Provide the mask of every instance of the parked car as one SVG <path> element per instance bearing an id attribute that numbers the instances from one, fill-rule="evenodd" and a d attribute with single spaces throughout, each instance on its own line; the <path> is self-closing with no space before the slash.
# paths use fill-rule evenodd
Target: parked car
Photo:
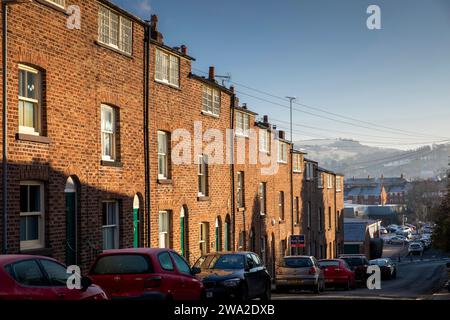
<path id="1" fill-rule="evenodd" d="M 341 259 L 323 259 L 318 261 L 319 266 L 324 272 L 325 281 L 325 285 L 332 287 L 343 286 L 347 290 L 349 290 L 356 287 L 355 273 L 345 260 Z"/>
<path id="2" fill-rule="evenodd" d="M 368 276 L 367 273 L 367 267 L 369 266 L 369 262 L 366 256 L 365 255 L 357 254 L 348 254 L 344 255 L 340 255 L 339 258 L 345 260 L 355 273 L 355 281 L 361 285 L 365 285 Z"/>
<path id="3" fill-rule="evenodd" d="M 197 280 L 195 276 L 200 270 L 195 268 L 191 269 L 186 260 L 174 251 L 169 249 L 149 248 L 137 248 L 135 249 L 126 249 L 108 250 L 99 255 L 92 266 L 89 272 L 89 276 L 94 283 L 102 287 L 112 299 L 144 299 L 159 300 L 163 299 L 172 300 L 200 300 L 204 295 L 204 288 L 202 282 Z"/>
<path id="4" fill-rule="evenodd" d="M 388 234 L 388 230 L 386 228 L 382 227 L 380 229 L 380 233 L 383 234 Z"/>
<path id="5" fill-rule="evenodd" d="M 206 290 L 206 297 L 213 299 L 225 299 L 230 298 L 244 300 L 259 298 L 263 300 L 270 300 L 271 296 L 271 278 L 266 268 L 257 254 L 250 252 L 228 252 L 224 253 L 213 253 L 202 256 L 194 265 L 202 271 L 197 275 L 202 281 Z"/>
<path id="6" fill-rule="evenodd" d="M 388 226 L 387 225 L 386 229 L 388 232 L 393 233 L 397 232 L 399 230 L 399 226 L 395 225 L 396 224 L 392 224 Z"/>
<path id="7" fill-rule="evenodd" d="M 291 289 L 296 289 L 298 290 L 303 289 L 310 290 L 317 294 L 325 290 L 325 280 L 324 273 L 321 269 L 315 257 L 311 256 L 287 256 L 282 259 L 280 264 L 276 269 L 275 283 L 277 291 L 285 291 Z"/>
<path id="8" fill-rule="evenodd" d="M 93 285 L 89 278 L 81 278 L 81 289 L 69 289 L 67 285 L 67 281 L 70 275 L 67 272 L 67 268 L 56 260 L 47 257 L 24 255 L 0 255 L 0 300 L 100 300 L 107 300 L 108 296 L 100 287 Z"/>
<path id="9" fill-rule="evenodd" d="M 387 240 L 387 243 L 390 244 L 404 244 L 409 242 L 409 241 L 406 237 L 402 236 L 394 236 Z"/>
<path id="10" fill-rule="evenodd" d="M 422 255 L 424 250 L 424 248 L 421 242 L 411 242 L 408 247 L 408 254 L 413 255 Z"/>
<path id="11" fill-rule="evenodd" d="M 396 264 L 389 258 L 380 258 L 378 259 L 370 260 L 370 265 L 377 265 L 380 267 L 381 275 L 382 279 L 395 279 L 397 275 L 397 271 Z"/>

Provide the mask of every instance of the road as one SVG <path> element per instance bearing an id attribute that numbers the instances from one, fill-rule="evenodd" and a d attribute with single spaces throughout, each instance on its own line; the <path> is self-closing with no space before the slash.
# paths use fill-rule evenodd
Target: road
<path id="1" fill-rule="evenodd" d="M 291 292 L 284 294 L 273 294 L 272 299 L 277 300 L 330 299 L 343 299 L 347 300 L 360 299 L 433 299 L 433 293 L 442 288 L 444 282 L 447 277 L 447 273 L 445 265 L 445 257 L 435 251 L 431 250 L 426 251 L 422 257 L 419 256 L 405 257 L 406 251 L 401 245 L 394 246 L 386 245 L 382 256 L 390 257 L 396 261 L 397 265 L 397 278 L 392 280 L 382 280 L 380 290 L 370 290 L 366 288 L 359 288 L 351 291 L 328 289 L 324 292 L 318 295 L 307 292 Z M 397 260 L 400 254 L 400 262 Z"/>

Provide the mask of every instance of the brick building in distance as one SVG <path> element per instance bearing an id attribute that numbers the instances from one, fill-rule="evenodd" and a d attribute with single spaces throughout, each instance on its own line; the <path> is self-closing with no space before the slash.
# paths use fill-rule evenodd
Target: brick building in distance
<path id="1" fill-rule="evenodd" d="M 217 83 L 214 66 L 205 77 L 192 72 L 193 57 L 189 56 L 187 46 L 171 47 L 164 43 L 155 15 L 150 22 L 145 22 L 105 0 L 38 0 L 9 8 L 8 71 L 8 219 L 7 248 L 9 253 L 25 253 L 49 255 L 69 264 L 78 264 L 85 270 L 101 250 L 113 248 L 142 247 L 170 247 L 181 253 L 191 264 L 204 253 L 219 251 L 250 250 L 260 254 L 272 275 L 280 258 L 292 254 L 310 254 L 319 258 L 334 257 L 343 251 L 343 177 L 319 167 L 317 162 L 309 160 L 287 140 L 283 131 L 276 130 L 267 116 L 257 120 L 257 113 L 240 103 L 234 90 Z M 69 5 L 79 5 L 82 16 L 81 29 L 68 29 L 65 8 Z"/>

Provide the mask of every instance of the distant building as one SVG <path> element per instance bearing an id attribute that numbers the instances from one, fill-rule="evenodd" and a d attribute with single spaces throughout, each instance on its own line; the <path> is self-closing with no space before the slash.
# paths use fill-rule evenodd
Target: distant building
<path id="1" fill-rule="evenodd" d="M 405 179 L 403 175 L 399 177 L 391 177 L 385 178 L 383 175 L 379 178 L 371 178 L 370 176 L 367 178 L 353 178 L 345 180 L 345 200 L 354 204 L 375 205 L 398 204 L 406 204 L 406 197 L 409 186 L 409 182 Z"/>
<path id="2" fill-rule="evenodd" d="M 344 254 L 365 254 L 367 258 L 372 259 L 380 257 L 382 252 L 382 242 L 380 238 L 380 233 L 381 221 L 365 219 L 360 219 L 344 218 Z"/>

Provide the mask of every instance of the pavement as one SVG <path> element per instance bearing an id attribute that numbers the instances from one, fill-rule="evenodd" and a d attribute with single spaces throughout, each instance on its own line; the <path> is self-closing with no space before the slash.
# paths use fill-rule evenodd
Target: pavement
<path id="1" fill-rule="evenodd" d="M 375 299 L 380 300 L 450 300 L 450 293 L 443 287 L 448 279 L 446 263 L 450 259 L 449 257 L 433 249 L 427 250 L 423 256 L 418 256 L 406 257 L 407 251 L 400 245 L 386 245 L 383 256 L 392 258 L 397 264 L 397 278 L 392 280 L 382 280 L 381 286 L 381 290 L 370 290 L 366 288 L 359 288 L 350 291 L 329 289 L 320 294 L 313 294 L 305 291 L 301 291 L 278 294 L 273 294 L 271 299 L 278 300 L 371 300 Z M 401 261 L 398 262 L 399 255 Z"/>

